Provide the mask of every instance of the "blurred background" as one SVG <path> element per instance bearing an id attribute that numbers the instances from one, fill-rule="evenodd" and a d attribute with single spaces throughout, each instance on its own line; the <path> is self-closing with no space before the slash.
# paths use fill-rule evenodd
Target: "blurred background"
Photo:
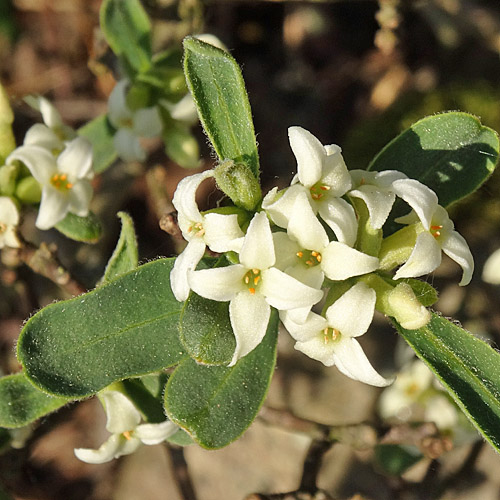
<path id="1" fill-rule="evenodd" d="M 219 37 L 242 67 L 252 108 L 259 146 L 264 190 L 288 184 L 296 167 L 287 139 L 287 127 L 297 124 L 309 130 L 325 144 L 340 144 L 349 168 L 365 168 L 373 156 L 397 134 L 422 117 L 445 110 L 464 110 L 481 118 L 482 123 L 500 132 L 500 2 L 496 0 L 347 0 L 330 1 L 146 0 L 142 2 L 153 22 L 156 50 L 179 44 L 186 34 L 210 32 Z M 16 117 L 14 124 L 18 145 L 39 116 L 21 100 L 26 94 L 42 94 L 50 99 L 68 124 L 76 128 L 107 111 L 107 99 L 115 83 L 116 63 L 99 30 L 100 0 L 0 0 L 0 79 L 9 94 Z M 106 438 L 104 413 L 96 401 L 88 400 L 42 420 L 25 447 L 0 454 L 0 483 L 13 499 L 54 500 L 179 500 L 193 498 L 181 493 L 176 477 L 185 470 L 179 454 L 158 446 L 141 448 L 138 453 L 99 467 L 82 463 L 73 456 L 73 447 L 98 445 Z M 165 157 L 160 143 L 148 143 L 149 158 L 144 164 L 117 163 L 96 179 L 92 210 L 100 217 L 105 229 L 103 238 L 94 246 L 71 242 L 55 231 L 39 232 L 34 226 L 35 213 L 25 215 L 22 236 L 37 245 L 44 241 L 79 284 L 91 290 L 101 276 L 118 237 L 120 223 L 115 214 L 122 209 L 133 216 L 138 234 L 140 262 L 177 253 L 180 244 L 157 225 L 180 179 L 188 173 Z M 500 499 L 500 460 L 488 445 L 481 446 L 473 438 L 430 453 L 406 470 L 390 471 L 369 446 L 364 450 L 338 443 L 323 456 L 317 483 L 334 499 Z M 191 445 L 184 453 L 198 500 L 245 499 L 248 495 L 296 490 L 311 437 L 263 414 L 242 438 L 225 449 L 209 452 Z M 474 279 L 466 289 L 458 288 L 460 268 L 448 260 L 428 279 L 441 293 L 436 308 L 494 346 L 500 346 L 500 288 L 480 280 L 485 259 L 500 246 L 500 173 L 496 173 L 476 194 L 449 209 L 457 229 L 468 241 L 477 264 Z M 377 409 L 381 390 L 357 383 L 295 352 L 289 335 L 281 335 L 277 371 L 265 406 L 291 412 L 304 419 L 330 425 L 380 421 Z M 71 296 L 68 290 L 38 275 L 4 250 L 0 267 L 0 369 L 7 374 L 19 370 L 13 347 L 25 319 L 45 304 Z M 378 317 L 363 345 L 375 366 L 385 375 L 399 368 L 407 357 L 388 321 Z M 206 169 L 214 159 L 200 128 L 196 131 Z M 207 196 L 207 207 L 217 197 Z"/>

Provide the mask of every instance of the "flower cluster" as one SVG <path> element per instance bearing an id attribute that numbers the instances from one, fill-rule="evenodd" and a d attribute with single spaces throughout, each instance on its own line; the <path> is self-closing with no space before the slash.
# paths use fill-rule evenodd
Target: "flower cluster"
<path id="1" fill-rule="evenodd" d="M 41 192 L 40 206 L 36 224 L 38 228 L 45 230 L 54 226 L 63 219 L 70 212 L 82 217 L 88 215 L 90 201 L 94 192 L 90 182 L 93 176 L 92 165 L 92 147 L 89 141 L 82 137 L 78 137 L 74 130 L 62 123 L 61 116 L 48 100 L 42 97 L 34 98 L 27 98 L 28 103 L 41 112 L 45 124 L 35 124 L 27 131 L 23 144 L 12 151 L 6 160 L 6 164 L 10 165 L 16 160 L 21 161 L 29 170 L 33 178 L 36 188 L 31 187 L 33 191 Z M 11 225 L 16 218 L 16 225 L 18 218 L 8 215 Z M 0 217 L 4 216 L 4 210 L 0 210 Z"/>
<path id="2" fill-rule="evenodd" d="M 279 191 L 275 187 L 263 199 L 259 210 L 249 215 L 250 223 L 240 225 L 237 213 L 214 211 L 201 214 L 195 199 L 198 186 L 207 178 L 217 175 L 217 169 L 188 177 L 181 181 L 172 201 L 178 212 L 179 225 L 188 245 L 176 261 L 171 277 L 172 290 L 179 301 L 186 301 L 190 290 L 210 300 L 229 301 L 230 320 L 236 339 L 236 347 L 230 366 L 254 349 L 264 338 L 272 307 L 276 308 L 284 325 L 296 342 L 295 348 L 328 366 L 336 365 L 341 372 L 354 379 L 377 386 L 388 385 L 391 381 L 378 374 L 369 362 L 356 338 L 367 332 L 376 309 L 396 319 L 404 328 L 415 329 L 423 326 L 430 320 L 430 313 L 419 301 L 411 286 L 413 278 L 429 273 L 440 265 L 441 249 L 463 268 L 462 286 L 470 281 L 473 269 L 472 256 L 466 242 L 454 229 L 445 209 L 439 206 L 436 194 L 425 185 L 397 171 L 371 172 L 347 169 L 339 147 L 335 145 L 324 146 L 309 132 L 300 127 L 290 127 L 289 133 L 290 144 L 297 160 L 298 170 L 289 187 Z M 406 202 L 412 212 L 396 221 L 406 226 L 384 239 L 383 229 L 397 197 Z M 231 265 L 210 269 L 196 269 L 207 247 L 215 253 L 232 252 Z M 312 309 L 324 299 L 322 315 Z"/>

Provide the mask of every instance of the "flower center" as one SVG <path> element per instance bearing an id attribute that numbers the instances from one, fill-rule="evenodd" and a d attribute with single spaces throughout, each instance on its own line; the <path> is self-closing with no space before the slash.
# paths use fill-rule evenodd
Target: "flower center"
<path id="1" fill-rule="evenodd" d="M 7 229 L 7 225 L 4 223 L 0 222 L 0 234 L 3 234 Z"/>
<path id="2" fill-rule="evenodd" d="M 341 332 L 335 328 L 327 327 L 322 331 L 324 342 L 326 345 L 330 342 L 334 342 L 339 340 L 341 336 Z"/>
<path id="3" fill-rule="evenodd" d="M 314 267 L 321 263 L 322 257 L 320 253 L 316 251 L 313 251 L 304 249 L 296 253 L 296 255 L 303 264 L 308 267 Z"/>
<path id="4" fill-rule="evenodd" d="M 188 229 L 188 233 L 192 233 L 192 236 L 202 237 L 205 233 L 205 230 L 201 222 L 199 222 L 192 224 Z"/>
<path id="5" fill-rule="evenodd" d="M 329 190 L 331 189 L 330 186 L 322 184 L 321 182 L 317 182 L 317 183 L 313 185 L 310 189 L 311 196 L 314 200 L 318 201 L 322 199 Z"/>
<path id="6" fill-rule="evenodd" d="M 57 190 L 62 191 L 67 191 L 71 189 L 72 189 L 73 185 L 72 183 L 68 181 L 67 176 L 66 174 L 56 174 L 51 177 L 50 181 L 51 183 Z"/>
<path id="7" fill-rule="evenodd" d="M 121 434 L 129 441 L 132 439 L 131 432 L 133 431 L 125 431 Z"/>
<path id="8" fill-rule="evenodd" d="M 441 236 L 441 232 L 440 231 L 443 227 L 443 225 L 431 225 L 430 228 L 430 233 L 436 238 L 440 237 Z"/>
<path id="9" fill-rule="evenodd" d="M 254 295 L 261 279 L 260 269 L 251 269 L 244 275 L 243 280 L 248 289 L 250 293 L 250 294 Z"/>

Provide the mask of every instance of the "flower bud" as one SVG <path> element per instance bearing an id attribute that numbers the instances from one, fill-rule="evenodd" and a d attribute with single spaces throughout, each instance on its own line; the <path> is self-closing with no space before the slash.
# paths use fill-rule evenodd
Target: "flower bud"
<path id="1" fill-rule="evenodd" d="M 34 177 L 29 176 L 24 178 L 18 183 L 16 188 L 15 195 L 21 202 L 28 203 L 39 203 L 41 199 L 41 188 L 39 184 Z"/>
<path id="2" fill-rule="evenodd" d="M 258 181 L 249 167 L 245 164 L 237 163 L 228 159 L 219 164 L 214 170 L 214 174 L 218 187 L 227 195 L 231 198 L 235 205 L 250 211 L 255 209 L 262 199 L 261 189 Z"/>
<path id="3" fill-rule="evenodd" d="M 390 310 L 389 315 L 394 317 L 403 328 L 410 330 L 418 329 L 424 326 L 430 321 L 431 317 L 429 310 L 424 307 L 419 301 L 410 285 L 404 283 L 400 283 L 387 295 L 387 300 Z"/>
<path id="4" fill-rule="evenodd" d="M 14 194 L 16 187 L 16 181 L 19 171 L 19 167 L 15 165 L 11 164 L 0 167 L 0 195 L 11 196 Z"/>

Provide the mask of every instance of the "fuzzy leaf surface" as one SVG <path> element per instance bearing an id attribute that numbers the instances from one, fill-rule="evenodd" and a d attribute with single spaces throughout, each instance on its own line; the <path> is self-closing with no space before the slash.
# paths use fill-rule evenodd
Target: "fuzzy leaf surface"
<path id="1" fill-rule="evenodd" d="M 435 374 L 473 424 L 498 452 L 500 449 L 500 354 L 486 343 L 448 320 L 433 313 L 432 318 L 427 326 L 416 330 L 406 330 L 396 323 L 394 324 L 401 335 Z"/>
<path id="2" fill-rule="evenodd" d="M 166 388 L 165 407 L 169 418 L 188 432 L 193 439 L 204 448 L 213 449 L 224 447 L 239 437 L 249 426 L 256 416 L 266 396 L 275 365 L 278 325 L 279 320 L 277 312 L 273 311 L 265 337 L 259 346 L 246 356 L 240 359 L 234 367 L 210 366 L 199 365 L 191 357 L 180 364 L 170 378 Z"/>
<path id="3" fill-rule="evenodd" d="M 18 344 L 18 356 L 30 381 L 48 393 L 76 399 L 85 397 L 97 392 L 115 381 L 159 371 L 176 364 L 187 355 L 178 338 L 178 324 L 181 305 L 172 294 L 169 281 L 174 259 L 159 259 L 142 266 L 93 291 L 66 301 L 51 304 L 34 315 L 26 324 L 21 333 Z"/>

